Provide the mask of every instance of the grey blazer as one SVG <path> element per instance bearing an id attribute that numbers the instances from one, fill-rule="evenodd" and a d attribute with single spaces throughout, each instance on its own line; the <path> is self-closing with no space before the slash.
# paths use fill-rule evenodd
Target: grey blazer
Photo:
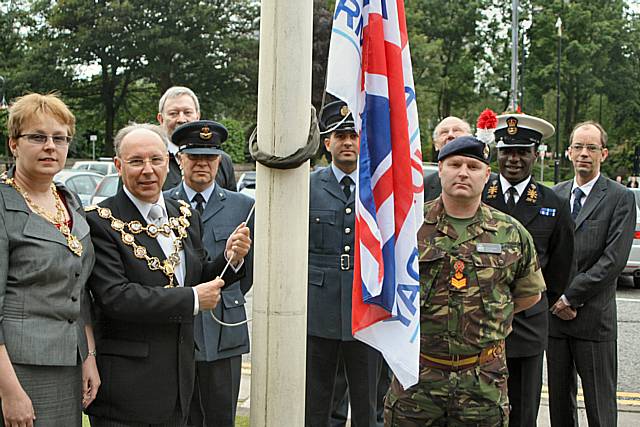
<path id="1" fill-rule="evenodd" d="M 30 210 L 22 196 L 8 184 L 0 183 L 0 343 L 5 345 L 12 363 L 57 366 L 73 366 L 77 364 L 79 353 L 83 359 L 88 352 L 84 327 L 90 320 L 90 299 L 85 285 L 94 263 L 95 255 L 83 209 L 75 196 L 62 186 L 57 187 L 65 197 L 73 222 L 72 232 L 83 244 L 83 254 L 79 258 L 69 250 L 65 238 L 52 224 Z"/>
<path id="2" fill-rule="evenodd" d="M 208 253 L 213 257 L 223 253 L 228 238 L 239 224 L 245 220 L 254 202 L 251 198 L 246 195 L 224 189 L 217 185 L 210 198 L 202 215 L 203 229 L 203 243 Z M 246 324 L 234 327 L 223 327 L 216 322 L 208 312 L 198 314 L 194 321 L 194 334 L 197 347 L 196 356 L 196 361 L 212 361 L 241 355 L 249 352 L 249 336 L 248 329 Z M 244 296 L 250 289 L 253 283 L 253 249 L 251 249 L 245 258 L 246 274 L 241 280 L 230 284 L 226 284 L 221 293 L 221 300 L 214 310 L 215 317 L 227 323 L 237 323 L 246 319 L 245 300 Z M 182 200 L 189 202 L 182 183 L 175 188 L 165 192 L 165 197 Z M 248 223 L 253 239 L 253 217 Z"/>
<path id="3" fill-rule="evenodd" d="M 629 190 L 612 180 L 601 175 L 590 192 L 575 222 L 575 247 L 576 273 L 564 293 L 573 307 L 578 307 L 576 318 L 570 321 L 563 321 L 554 316 L 550 316 L 550 335 L 556 336 L 566 335 L 585 340 L 602 341 L 614 340 L 617 336 L 616 281 L 626 263 L 633 239 L 636 221 L 636 212 L 634 196 Z M 559 196 L 570 200 L 573 179 L 557 185 L 553 188 Z"/>

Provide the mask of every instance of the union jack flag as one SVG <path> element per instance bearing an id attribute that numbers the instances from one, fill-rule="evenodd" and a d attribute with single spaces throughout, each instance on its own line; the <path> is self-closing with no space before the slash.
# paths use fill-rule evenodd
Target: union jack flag
<path id="1" fill-rule="evenodd" d="M 417 231 L 423 220 L 423 176 L 419 126 L 403 0 L 337 0 L 333 23 L 327 78 L 327 91 L 346 102 L 353 114 L 360 137 L 360 152 L 356 193 L 356 233 L 352 312 L 352 328 L 355 337 L 380 351 L 403 387 L 407 388 L 418 382 L 420 333 Z"/>

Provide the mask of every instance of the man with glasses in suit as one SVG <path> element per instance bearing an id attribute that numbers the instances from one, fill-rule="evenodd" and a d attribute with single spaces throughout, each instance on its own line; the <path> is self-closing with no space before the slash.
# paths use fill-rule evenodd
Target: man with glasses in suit
<path id="1" fill-rule="evenodd" d="M 575 177 L 554 187 L 557 195 L 570 200 L 571 213 L 575 223 L 575 250 L 576 272 L 565 291 L 551 308 L 549 345 L 547 354 L 550 412 L 552 426 L 577 426 L 577 407 L 576 402 L 577 380 L 576 374 L 580 375 L 589 426 L 617 426 L 616 390 L 617 384 L 617 334 L 616 281 L 625 265 L 632 244 L 636 218 L 636 208 L 633 193 L 601 174 L 601 164 L 608 157 L 607 133 L 598 122 L 588 121 L 576 125 L 570 136 L 569 156 L 573 164 Z"/>

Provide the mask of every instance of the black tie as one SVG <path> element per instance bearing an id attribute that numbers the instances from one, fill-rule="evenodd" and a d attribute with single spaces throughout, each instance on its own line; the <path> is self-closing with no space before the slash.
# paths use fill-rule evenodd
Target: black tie
<path id="1" fill-rule="evenodd" d="M 343 191 L 347 200 L 350 198 L 351 194 L 351 184 L 353 183 L 352 179 L 348 176 L 345 175 L 342 179 L 341 182 L 342 188 L 343 186 Z"/>
<path id="2" fill-rule="evenodd" d="M 195 205 L 196 212 L 197 210 L 199 214 L 202 214 L 204 209 L 204 204 L 205 200 L 201 193 L 198 193 L 193 197 L 192 202 L 196 202 L 196 207 Z"/>
<path id="3" fill-rule="evenodd" d="M 507 209 L 507 213 L 511 213 L 515 210 L 516 204 L 515 198 L 517 194 L 517 192 L 516 188 L 512 186 L 507 190 L 508 196 L 507 202 L 506 205 Z"/>
<path id="4" fill-rule="evenodd" d="M 580 188 L 576 187 L 573 191 L 574 197 L 574 201 L 572 210 L 571 214 L 574 221 L 575 221 L 582 207 L 582 205 L 581 200 L 584 195 L 584 193 Z"/>

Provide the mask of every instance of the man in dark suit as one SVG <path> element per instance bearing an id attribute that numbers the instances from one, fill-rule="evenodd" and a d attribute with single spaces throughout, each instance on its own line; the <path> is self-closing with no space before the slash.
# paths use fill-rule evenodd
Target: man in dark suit
<path id="1" fill-rule="evenodd" d="M 157 117 L 158 122 L 170 139 L 173 133 L 178 126 L 193 121 L 200 120 L 200 105 L 198 99 L 193 91 L 187 87 L 177 86 L 173 86 L 164 93 L 159 101 Z M 236 191 L 236 182 L 233 164 L 229 155 L 223 152 L 220 156 L 220 165 L 216 177 L 216 181 L 221 187 L 231 191 Z M 163 188 L 165 190 L 174 188 L 181 183 L 182 178 L 181 173 L 181 169 L 175 156 L 178 151 L 178 147 L 169 140 L 168 148 L 169 152 L 169 172 Z"/>
<path id="2" fill-rule="evenodd" d="M 252 286 L 252 250 L 245 257 L 246 275 L 239 281 L 226 285 L 221 294 L 222 300 L 213 311 L 215 318 L 229 324 L 242 323 L 237 326 L 222 326 L 208 313 L 200 313 L 196 316 L 194 328 L 196 347 L 196 383 L 191 408 L 190 425 L 209 427 L 234 427 L 236 408 L 240 386 L 242 355 L 249 352 L 249 335 L 246 323 L 245 296 Z M 201 120 L 180 125 L 172 135 L 172 142 L 179 147 L 177 158 L 182 170 L 183 182 L 175 188 L 164 193 L 166 197 L 187 202 L 200 213 L 203 223 L 203 242 L 208 253 L 215 256 L 224 252 L 227 239 L 241 221 L 246 219 L 254 203 L 253 199 L 243 194 L 228 191 L 216 184 L 215 179 L 223 151 L 220 147 L 227 137 L 227 128 L 213 121 Z M 215 136 L 200 131 L 207 126 Z"/>
<path id="3" fill-rule="evenodd" d="M 438 123 L 433 132 L 433 143 L 436 151 L 440 151 L 446 144 L 459 136 L 466 135 L 471 135 L 471 130 L 469 125 L 466 121 L 454 116 L 448 116 Z M 440 196 L 442 189 L 438 172 L 427 176 L 424 180 L 424 202 L 433 200 Z"/>
<path id="4" fill-rule="evenodd" d="M 376 409 L 377 391 L 381 357 L 377 351 L 364 343 L 354 339 L 351 330 L 351 296 L 352 292 L 355 213 L 355 184 L 357 176 L 358 139 L 353 120 L 345 103 L 340 100 L 326 105 L 321 113 L 321 128 L 325 135 L 324 144 L 332 156 L 331 166 L 312 172 L 310 180 L 310 197 L 308 315 L 306 403 L 305 426 L 326 427 L 329 423 L 332 404 L 332 396 L 340 352 L 344 361 L 352 412 L 352 426 L 378 426 Z"/>
<path id="5" fill-rule="evenodd" d="M 569 153 L 575 172 L 574 179 L 560 183 L 553 189 L 563 198 L 570 199 L 571 213 L 575 223 L 575 249 L 576 271 L 567 288 L 555 301 L 550 291 L 549 300 L 554 303 L 551 309 L 549 346 L 547 356 L 551 426 L 577 426 L 576 392 L 577 388 L 576 372 L 580 375 L 589 426 L 617 426 L 616 392 L 617 380 L 617 332 L 616 281 L 625 265 L 632 243 L 636 220 L 635 200 L 632 193 L 614 181 L 600 175 L 600 165 L 607 157 L 607 134 L 600 124 L 592 121 L 576 125 L 570 137 Z"/>
<path id="6" fill-rule="evenodd" d="M 498 116 L 498 123 L 495 133 L 497 144 L 497 158 L 500 175 L 493 174 L 484 190 L 483 199 L 487 204 L 516 218 L 532 235 L 548 292 L 556 297 L 563 293 L 570 278 L 574 247 L 573 225 L 567 200 L 563 200 L 549 188 L 536 182 L 532 175 L 533 167 L 538 156 L 538 147 L 542 139 L 552 136 L 554 132 L 553 126 L 544 120 L 524 114 L 506 115 Z M 507 365 L 509 370 L 508 393 L 510 406 L 509 425 L 516 427 L 536 427 L 542 385 L 543 355 L 546 348 L 548 332 L 548 301 L 543 293 L 541 300 L 531 308 L 515 314 L 513 321 L 513 330 L 506 340 Z"/>
<path id="7" fill-rule="evenodd" d="M 108 385 L 100 390 L 96 399 L 88 409 L 93 427 L 114 427 L 148 425 L 172 427 L 185 425 L 194 386 L 194 345 L 193 328 L 194 316 L 201 311 L 214 309 L 220 298 L 220 289 L 225 283 L 219 278 L 228 259 L 232 266 L 222 278 L 228 283 L 238 281 L 242 260 L 250 248 L 249 228 L 241 227 L 227 240 L 225 253 L 211 261 L 202 245 L 202 225 L 199 215 L 185 203 L 164 199 L 161 190 L 167 171 L 166 137 L 158 126 L 144 124 L 129 126 L 119 131 L 114 142 L 116 155 L 115 162 L 124 187 L 114 196 L 88 209 L 87 220 L 90 225 L 97 261 L 88 283 L 95 301 L 96 314 L 95 333 L 98 366 L 103 383 Z"/>

